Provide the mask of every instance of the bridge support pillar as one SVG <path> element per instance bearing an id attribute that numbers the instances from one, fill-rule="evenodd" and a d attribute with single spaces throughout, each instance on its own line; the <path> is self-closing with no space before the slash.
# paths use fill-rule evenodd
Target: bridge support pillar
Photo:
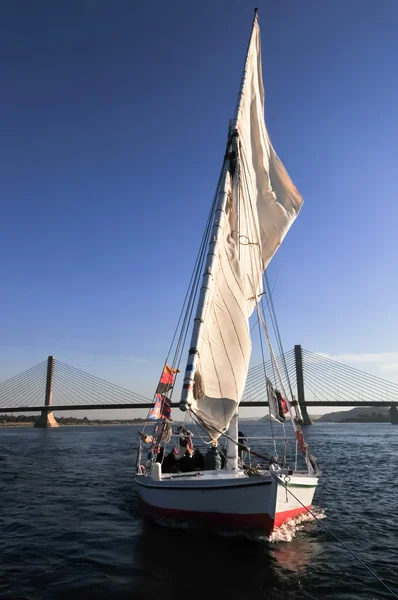
<path id="1" fill-rule="evenodd" d="M 299 403 L 303 419 L 303 425 L 313 425 L 308 414 L 307 409 L 305 402 L 303 369 L 302 352 L 301 345 L 295 345 L 294 349 L 295 359 L 295 364 L 297 381 L 297 385 L 298 403 Z"/>
<path id="2" fill-rule="evenodd" d="M 46 385 L 45 398 L 45 406 L 49 408 L 52 404 L 53 374 L 54 376 L 54 356 L 48 356 L 47 371 Z M 46 428 L 51 427 L 59 427 L 58 423 L 53 415 L 52 411 L 47 409 L 43 409 L 40 416 L 34 425 L 34 427 Z"/>
<path id="3" fill-rule="evenodd" d="M 394 403 L 389 409 L 391 425 L 392 424 L 398 425 L 398 412 L 397 407 Z"/>

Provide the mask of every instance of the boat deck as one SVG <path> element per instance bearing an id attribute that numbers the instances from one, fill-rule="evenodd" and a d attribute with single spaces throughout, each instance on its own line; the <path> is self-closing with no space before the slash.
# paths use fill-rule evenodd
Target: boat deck
<path id="1" fill-rule="evenodd" d="M 195 471 L 184 473 L 168 473 L 162 474 L 161 481 L 178 480 L 192 480 L 192 478 L 199 478 L 203 481 L 208 480 L 230 480 L 246 478 L 248 477 L 243 470 L 239 470 L 235 471 L 223 469 L 216 470 L 207 470 Z M 269 471 L 263 471 L 262 474 L 269 474 Z"/>

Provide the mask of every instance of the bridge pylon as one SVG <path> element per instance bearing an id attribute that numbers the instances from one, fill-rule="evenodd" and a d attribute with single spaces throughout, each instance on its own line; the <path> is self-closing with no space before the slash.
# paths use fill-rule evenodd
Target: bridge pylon
<path id="1" fill-rule="evenodd" d="M 45 407 L 50 407 L 52 404 L 53 378 L 54 374 L 54 368 L 55 356 L 48 356 L 47 369 L 46 383 L 45 398 Z M 34 427 L 46 428 L 55 427 L 59 427 L 59 426 L 54 416 L 52 411 L 47 408 L 41 411 L 41 414 L 37 421 L 35 422 Z"/>
<path id="2" fill-rule="evenodd" d="M 307 411 L 307 407 L 305 402 L 304 385 L 303 365 L 302 354 L 302 350 L 301 345 L 295 345 L 294 348 L 295 361 L 295 365 L 297 381 L 297 385 L 298 403 L 299 403 L 303 419 L 303 425 L 313 425 Z"/>
<path id="3" fill-rule="evenodd" d="M 392 404 L 389 410 L 391 424 L 398 425 L 398 413 L 397 406 L 396 404 Z"/>

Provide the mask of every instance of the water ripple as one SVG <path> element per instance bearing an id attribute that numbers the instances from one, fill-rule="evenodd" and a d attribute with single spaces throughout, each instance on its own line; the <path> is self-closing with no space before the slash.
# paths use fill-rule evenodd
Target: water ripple
<path id="1" fill-rule="evenodd" d="M 146 522 L 141 518 L 133 482 L 134 472 L 136 429 L 131 427 L 65 428 L 56 430 L 0 429 L 1 508 L 0 527 L 0 600 L 65 600 L 71 597 L 128 600 L 147 599 L 160 596 L 165 600 L 187 593 L 190 599 L 228 595 L 232 598 L 304 600 L 308 598 L 346 600 L 383 600 L 391 597 L 323 528 L 321 523 L 305 516 L 286 526 L 269 540 L 237 536 L 227 532 L 222 536 L 182 527 L 176 529 Z M 316 498 L 316 515 L 337 535 L 392 587 L 398 588 L 397 565 L 398 520 L 396 516 L 398 429 L 386 424 L 368 425 L 325 425 L 307 429 L 307 437 L 322 466 L 323 472 Z M 257 435 L 256 425 L 250 424 L 244 430 L 250 435 Z"/>

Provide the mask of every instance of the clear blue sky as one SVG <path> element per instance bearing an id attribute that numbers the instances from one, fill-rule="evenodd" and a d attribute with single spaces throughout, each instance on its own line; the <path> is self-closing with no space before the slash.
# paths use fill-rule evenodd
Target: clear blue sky
<path id="1" fill-rule="evenodd" d="M 151 395 L 172 335 L 202 232 L 220 167 L 229 119 L 233 113 L 254 7 L 245 1 L 143 2 L 95 0 L 24 1 L 4 0 L 0 5 L 1 48 L 0 237 L 1 290 L 0 297 L 0 381 L 54 354 L 61 360 L 146 395 Z M 266 120 L 275 148 L 304 198 L 305 205 L 268 271 L 286 349 L 299 342 L 309 350 L 350 356 L 351 363 L 367 370 L 396 379 L 398 373 L 397 310 L 397 209 L 398 4 L 395 0 L 267 1 L 258 1 L 262 35 L 264 82 L 266 90 Z M 373 362 L 363 354 L 377 356 Z"/>

